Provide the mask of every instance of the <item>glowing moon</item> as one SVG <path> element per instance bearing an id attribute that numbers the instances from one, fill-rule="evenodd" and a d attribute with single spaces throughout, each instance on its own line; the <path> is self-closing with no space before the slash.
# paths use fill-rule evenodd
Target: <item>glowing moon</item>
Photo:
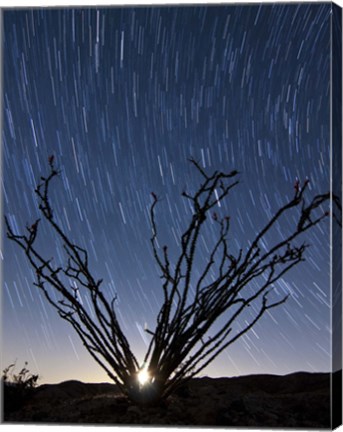
<path id="1" fill-rule="evenodd" d="M 138 372 L 137 378 L 138 376 L 138 380 L 141 386 L 144 386 L 150 379 L 150 375 L 146 367 L 142 369 Z"/>

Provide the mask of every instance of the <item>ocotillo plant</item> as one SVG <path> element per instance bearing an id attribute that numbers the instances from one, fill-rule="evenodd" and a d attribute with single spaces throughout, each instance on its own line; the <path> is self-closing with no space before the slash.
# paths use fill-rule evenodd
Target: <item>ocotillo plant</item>
<path id="1" fill-rule="evenodd" d="M 132 401 L 139 404 L 154 404 L 170 395 L 180 385 L 200 372 L 224 350 L 249 331 L 268 311 L 285 303 L 288 295 L 272 300 L 271 293 L 276 282 L 292 268 L 303 261 L 308 244 L 299 242 L 300 237 L 320 223 L 329 213 L 322 205 L 330 201 L 330 193 L 317 195 L 307 202 L 308 179 L 302 185 L 298 179 L 294 184 L 292 198 L 277 210 L 247 246 L 243 245 L 235 255 L 230 249 L 228 238 L 232 222 L 230 216 L 220 217 L 214 210 L 219 202 L 223 202 L 239 183 L 237 171 L 226 172 L 216 171 L 209 175 L 194 159 L 189 160 L 203 181 L 195 192 L 184 191 L 181 196 L 189 202 L 194 213 L 181 237 L 178 255 L 172 259 L 167 245 L 159 248 L 156 212 L 160 200 L 153 192 L 150 210 L 152 232 L 151 243 L 154 257 L 159 268 L 162 282 L 163 302 L 157 316 L 155 329 L 146 329 L 151 338 L 143 364 L 139 364 L 118 321 L 115 304 L 116 298 L 108 299 L 102 287 L 102 281 L 94 278 L 86 250 L 74 243 L 56 220 L 49 196 L 49 191 L 53 181 L 59 174 L 53 155 L 49 159 L 49 175 L 41 178 L 41 182 L 35 190 L 38 201 L 41 217 L 28 226 L 24 234 L 15 233 L 6 218 L 7 237 L 22 248 L 36 274 L 35 286 L 43 292 L 47 300 L 57 311 L 60 317 L 69 322 L 77 333 L 90 354 L 109 376 Z M 45 219 L 62 242 L 66 258 L 64 266 L 56 266 L 52 260 L 44 257 L 38 249 L 36 240 L 38 235 L 41 219 Z M 217 237 L 201 269 L 196 258 L 203 229 L 211 218 L 217 229 Z M 296 220 L 291 231 L 267 249 L 264 240 L 273 230 L 280 220 L 291 213 Z M 80 302 L 79 291 L 88 297 L 94 313 L 91 314 L 86 302 Z M 74 281 L 72 286 L 65 280 Z"/>

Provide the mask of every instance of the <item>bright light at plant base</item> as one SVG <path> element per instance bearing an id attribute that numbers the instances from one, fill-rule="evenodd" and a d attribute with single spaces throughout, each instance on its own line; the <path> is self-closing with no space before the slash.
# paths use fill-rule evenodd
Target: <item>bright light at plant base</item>
<path id="1" fill-rule="evenodd" d="M 146 367 L 145 367 L 139 371 L 137 376 L 138 378 L 138 380 L 141 386 L 144 386 L 150 379 L 150 375 Z"/>

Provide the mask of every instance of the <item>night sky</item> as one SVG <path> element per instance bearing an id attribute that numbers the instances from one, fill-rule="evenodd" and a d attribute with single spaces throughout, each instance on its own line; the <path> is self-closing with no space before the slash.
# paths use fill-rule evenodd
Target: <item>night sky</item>
<path id="1" fill-rule="evenodd" d="M 192 215 L 187 201 L 180 196 L 183 190 L 195 191 L 202 179 L 186 159 L 193 156 L 209 174 L 216 169 L 240 171 L 240 184 L 216 210 L 221 215 L 230 214 L 232 219 L 230 238 L 233 249 L 246 248 L 277 208 L 293 196 L 295 178 L 310 179 L 309 195 L 328 191 L 330 184 L 330 4 L 295 4 L 162 7 L 7 10 L 3 12 L 3 127 L 2 135 L 3 183 L 3 208 L 16 232 L 22 231 L 39 216 L 33 189 L 40 176 L 48 172 L 48 156 L 53 154 L 62 173 L 51 190 L 51 202 L 60 223 L 73 241 L 88 250 L 94 278 L 104 278 L 103 288 L 109 298 L 118 295 L 117 313 L 137 359 L 142 360 L 149 336 L 144 330 L 146 323 L 152 330 L 163 295 L 159 270 L 154 260 L 150 243 L 151 231 L 149 212 L 152 191 L 161 198 L 156 215 L 162 244 L 167 243 L 175 258 L 181 235 Z M 330 371 L 330 262 L 329 223 L 328 219 L 308 235 L 305 240 L 311 244 L 304 263 L 285 275 L 276 286 L 276 295 L 291 294 L 286 304 L 269 312 L 250 332 L 222 354 L 204 373 L 213 376 L 229 376 L 262 373 L 284 374 L 294 371 Z M 20 249 L 4 238 L 1 256 L 3 263 L 2 327 L 3 333 L 2 360 L 5 366 L 17 359 L 18 368 L 27 360 L 31 371 L 41 374 L 41 383 L 75 379 L 91 382 L 108 380 L 107 376 L 92 359 L 70 326 L 62 320 L 33 285 L 34 275 Z M 62 247 L 47 225 L 42 224 L 38 243 L 46 257 L 65 263 Z M 209 219 L 201 244 L 200 256 L 206 260 L 206 251 L 217 236 L 214 223 Z M 295 223 L 295 215 L 281 224 L 281 233 Z"/>

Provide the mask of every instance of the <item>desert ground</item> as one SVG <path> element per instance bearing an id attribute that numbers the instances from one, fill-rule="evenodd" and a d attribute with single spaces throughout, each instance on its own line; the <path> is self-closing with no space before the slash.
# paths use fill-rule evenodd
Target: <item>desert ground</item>
<path id="1" fill-rule="evenodd" d="M 192 426 L 216 427 L 297 428 L 330 428 L 330 375 L 326 373 L 310 373 L 300 372 L 284 376 L 266 375 L 254 375 L 230 378 L 194 378 L 182 387 L 161 406 L 141 408 L 132 404 L 118 392 L 116 386 L 108 383 L 88 384 L 77 381 L 68 381 L 57 384 L 45 384 L 36 388 L 30 398 L 18 409 L 8 412 L 4 412 L 2 421 L 6 423 L 61 424 L 147 425 Z"/>

